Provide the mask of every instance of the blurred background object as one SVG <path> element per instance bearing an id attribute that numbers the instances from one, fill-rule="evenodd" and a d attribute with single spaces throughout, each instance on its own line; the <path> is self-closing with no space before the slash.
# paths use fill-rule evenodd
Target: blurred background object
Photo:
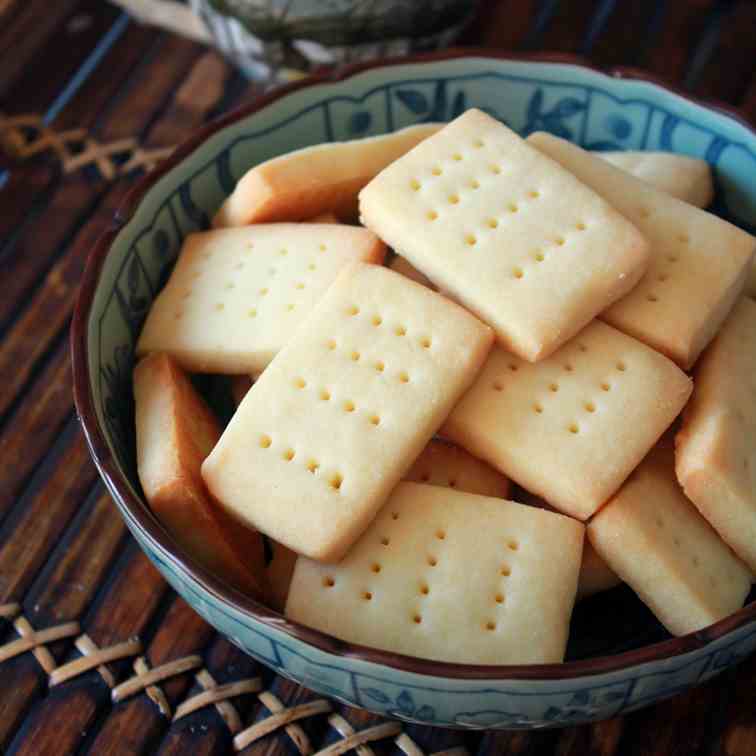
<path id="1" fill-rule="evenodd" d="M 191 38 L 212 43 L 251 79 L 267 84 L 274 84 L 295 79 L 322 65 L 333 65 L 373 59 L 382 59 L 446 47 L 453 43 L 474 17 L 478 4 L 477 0 L 187 0 L 112 0 L 130 11 L 140 21 L 171 29 Z"/>

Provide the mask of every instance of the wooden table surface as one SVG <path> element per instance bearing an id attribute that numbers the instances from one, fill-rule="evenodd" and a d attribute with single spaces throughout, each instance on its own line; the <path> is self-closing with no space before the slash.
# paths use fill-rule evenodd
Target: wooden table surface
<path id="1" fill-rule="evenodd" d="M 132 541 L 90 462 L 73 410 L 67 334 L 76 291 L 88 251 L 137 175 L 203 122 L 256 96 L 256 89 L 208 48 L 134 23 L 104 0 L 0 0 L 0 465 L 0 754 L 227 753 L 249 740 L 242 753 L 277 754 L 312 752 L 339 742 L 348 732 L 382 726 L 382 719 L 329 702 L 314 703 L 299 722 L 282 728 L 283 717 L 270 717 L 279 704 L 287 710 L 318 700 L 315 695 L 267 672 L 221 638 L 170 590 Z M 504 0 L 487 2 L 463 41 L 499 49 L 577 51 L 601 65 L 626 64 L 647 69 L 694 93 L 736 105 L 756 121 L 756 3 L 751 0 Z M 735 670 L 685 695 L 625 717 L 588 726 L 535 733 L 459 733 L 407 726 L 397 741 L 398 726 L 370 731 L 377 739 L 359 753 L 435 753 L 462 746 L 470 753 L 533 754 L 719 754 L 756 755 L 756 656 Z M 214 684 L 243 681 L 233 704 L 207 705 L 172 721 L 176 707 Z M 168 678 L 146 686 L 145 670 L 156 668 Z"/>

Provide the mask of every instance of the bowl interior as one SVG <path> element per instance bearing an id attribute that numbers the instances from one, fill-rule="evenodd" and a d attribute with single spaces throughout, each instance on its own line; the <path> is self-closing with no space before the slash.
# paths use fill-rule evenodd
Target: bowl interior
<path id="1" fill-rule="evenodd" d="M 373 68 L 344 79 L 297 89 L 217 132 L 151 187 L 115 240 L 103 264 L 87 327 L 91 389 L 98 421 L 126 486 L 141 499 L 135 467 L 131 377 L 134 347 L 145 315 L 168 275 L 186 234 L 208 227 L 211 216 L 242 174 L 252 165 L 276 155 L 315 143 L 377 135 L 419 122 L 450 120 L 471 106 L 484 109 L 523 135 L 539 129 L 551 132 L 591 149 L 673 151 L 707 159 L 714 169 L 717 191 L 714 211 L 752 231 L 756 228 L 756 138 L 744 123 L 690 101 L 649 82 L 610 77 L 580 66 L 470 57 Z M 574 614 L 568 659 L 592 658 L 637 648 L 669 636 L 629 589 L 622 587 L 580 603 Z M 215 393 L 219 385 L 212 380 L 202 382 L 208 393 Z"/>

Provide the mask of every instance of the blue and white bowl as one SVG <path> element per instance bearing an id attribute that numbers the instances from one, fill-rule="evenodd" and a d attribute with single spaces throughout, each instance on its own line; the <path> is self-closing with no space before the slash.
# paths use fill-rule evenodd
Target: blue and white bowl
<path id="1" fill-rule="evenodd" d="M 601 73 L 572 59 L 521 59 L 448 53 L 397 63 L 358 66 L 338 76 L 309 79 L 280 90 L 206 128 L 136 187 L 90 256 L 78 302 L 72 334 L 76 405 L 96 464 L 132 533 L 172 586 L 211 624 L 260 662 L 322 694 L 389 716 L 431 725 L 466 728 L 539 728 L 572 724 L 619 715 L 707 680 L 756 650 L 756 601 L 712 627 L 681 638 L 669 638 L 629 590 L 620 588 L 582 603 L 576 610 L 567 662 L 561 665 L 479 666 L 438 663 L 357 646 L 294 623 L 224 584 L 183 552 L 152 514 L 142 496 L 135 469 L 131 377 L 136 339 L 151 303 L 170 271 L 185 235 L 202 228 L 248 167 L 278 154 L 315 143 L 380 134 L 418 122 L 449 120 L 473 105 L 488 111 L 522 134 L 545 129 L 592 149 L 668 150 L 707 159 L 714 169 L 717 189 L 716 211 L 752 231 L 756 225 L 756 134 L 746 122 L 724 108 L 697 102 L 631 71 Z"/>

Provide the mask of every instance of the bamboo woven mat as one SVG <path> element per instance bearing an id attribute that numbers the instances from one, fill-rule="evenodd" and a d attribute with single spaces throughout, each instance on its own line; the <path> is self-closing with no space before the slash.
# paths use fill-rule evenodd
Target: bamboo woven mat
<path id="1" fill-rule="evenodd" d="M 756 753 L 756 657 L 704 687 L 624 718 L 555 732 L 467 734 L 402 725 L 321 698 L 270 673 L 220 637 L 170 590 L 132 541 L 90 463 L 73 411 L 67 333 L 78 282 L 89 250 L 132 182 L 200 124 L 229 108 L 253 100 L 257 92 L 214 53 L 195 43 L 131 23 L 118 9 L 100 0 L 0 0 L 0 282 L 0 754 L 257 753 L 459 754 L 722 754 L 748 756 Z M 631 64 L 650 70 L 697 94 L 739 105 L 756 120 L 756 2 L 701 0 L 502 0 L 486 3 L 466 42 L 507 49 L 547 49 L 584 53 L 600 64 Z"/>

